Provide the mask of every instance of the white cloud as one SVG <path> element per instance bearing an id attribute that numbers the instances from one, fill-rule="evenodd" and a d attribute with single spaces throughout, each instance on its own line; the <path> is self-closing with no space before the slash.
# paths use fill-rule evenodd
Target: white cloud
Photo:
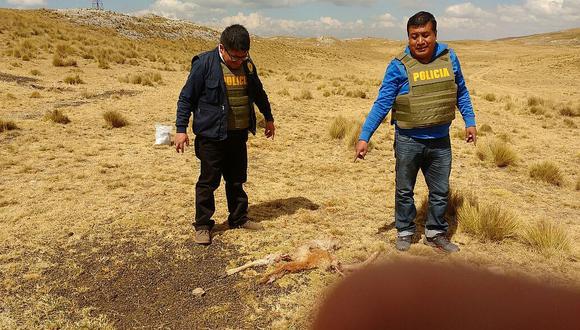
<path id="1" fill-rule="evenodd" d="M 466 3 L 458 4 L 450 6 L 445 10 L 446 14 L 452 17 L 465 18 L 476 18 L 489 17 L 493 15 L 469 2 Z"/>
<path id="2" fill-rule="evenodd" d="M 387 12 L 377 17 L 376 20 L 375 24 L 372 26 L 376 28 L 380 27 L 384 27 L 382 28 L 389 27 L 393 27 L 397 25 L 397 19 L 391 14 Z"/>
<path id="3" fill-rule="evenodd" d="M 219 28 L 233 24 L 243 24 L 251 33 L 265 36 L 284 35 L 314 36 L 327 35 L 340 35 L 350 31 L 351 32 L 364 28 L 365 23 L 361 20 L 349 21 L 345 22 L 329 16 L 324 16 L 317 19 L 307 20 L 298 20 L 280 19 L 269 17 L 257 12 L 246 14 L 240 12 L 236 15 L 225 17 L 219 22 Z"/>
<path id="4" fill-rule="evenodd" d="M 42 6 L 46 5 L 46 1 L 44 0 L 7 0 L 7 3 L 10 4 L 18 6 L 28 7 L 33 6 Z"/>

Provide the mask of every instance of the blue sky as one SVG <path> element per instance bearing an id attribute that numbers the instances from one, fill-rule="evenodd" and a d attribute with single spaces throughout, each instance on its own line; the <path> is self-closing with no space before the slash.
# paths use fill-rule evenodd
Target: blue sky
<path id="1" fill-rule="evenodd" d="M 439 38 L 448 40 L 457 39 L 490 39 L 554 31 L 571 28 L 580 27 L 580 0 L 524 0 L 494 1 L 490 0 L 454 1 L 395 0 L 391 1 L 377 0 L 151 0 L 139 1 L 133 0 L 119 1 L 103 0 L 106 9 L 133 15 L 141 15 L 152 13 L 172 18 L 178 18 L 218 28 L 235 23 L 244 24 L 252 33 L 264 36 L 279 35 L 312 36 L 326 35 L 344 38 L 373 36 L 394 39 L 406 39 L 405 26 L 407 18 L 419 10 L 427 10 L 435 15 L 439 24 Z M 21 8 L 83 8 L 90 7 L 92 1 L 54 0 L 0 0 L 0 7 Z"/>

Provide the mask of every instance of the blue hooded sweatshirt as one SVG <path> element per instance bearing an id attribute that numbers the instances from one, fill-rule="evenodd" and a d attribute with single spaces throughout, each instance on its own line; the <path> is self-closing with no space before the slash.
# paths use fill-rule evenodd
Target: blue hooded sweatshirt
<path id="1" fill-rule="evenodd" d="M 375 131 L 387 115 L 391 109 L 397 96 L 409 93 L 409 86 L 407 73 L 403 64 L 397 59 L 393 59 L 388 66 L 377 98 L 363 126 L 359 139 L 368 142 Z M 455 77 L 455 82 L 458 88 L 457 93 L 457 105 L 465 123 L 465 127 L 475 126 L 475 117 L 469 93 L 462 74 L 459 61 L 454 51 L 449 48 L 449 54 L 452 64 Z M 424 128 L 402 129 L 397 126 L 395 120 L 396 131 L 400 134 L 419 139 L 434 139 L 448 136 L 450 124 L 446 124 Z M 447 44 L 437 43 L 434 52 L 433 60 L 442 54 L 441 53 L 448 48 Z M 410 55 L 410 50 L 407 46 L 405 52 Z"/>

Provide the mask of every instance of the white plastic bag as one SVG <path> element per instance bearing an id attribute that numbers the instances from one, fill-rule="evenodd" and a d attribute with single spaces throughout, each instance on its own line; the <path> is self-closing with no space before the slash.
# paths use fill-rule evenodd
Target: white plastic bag
<path id="1" fill-rule="evenodd" d="M 170 126 L 159 124 L 155 124 L 156 130 L 156 134 L 155 145 L 171 145 L 171 134 L 172 126 Z"/>

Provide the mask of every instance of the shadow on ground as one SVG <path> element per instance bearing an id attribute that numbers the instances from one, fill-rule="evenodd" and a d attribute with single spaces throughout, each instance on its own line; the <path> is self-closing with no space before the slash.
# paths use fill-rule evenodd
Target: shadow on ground
<path id="1" fill-rule="evenodd" d="M 292 198 L 279 199 L 275 200 L 252 205 L 250 205 L 248 213 L 249 213 L 249 218 L 257 222 L 272 220 L 284 215 L 290 215 L 295 214 L 299 209 L 316 210 L 320 207 L 305 197 L 290 197 Z"/>

